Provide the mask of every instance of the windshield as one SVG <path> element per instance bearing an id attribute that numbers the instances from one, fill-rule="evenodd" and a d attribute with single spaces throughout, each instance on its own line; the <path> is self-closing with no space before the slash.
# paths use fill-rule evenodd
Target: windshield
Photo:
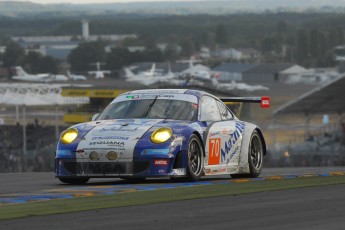
<path id="1" fill-rule="evenodd" d="M 195 120 L 197 113 L 197 105 L 191 102 L 178 100 L 152 99 L 146 100 L 132 100 L 122 101 L 110 104 L 99 116 L 97 120 L 117 119 L 136 118 L 161 119 L 188 120 Z"/>

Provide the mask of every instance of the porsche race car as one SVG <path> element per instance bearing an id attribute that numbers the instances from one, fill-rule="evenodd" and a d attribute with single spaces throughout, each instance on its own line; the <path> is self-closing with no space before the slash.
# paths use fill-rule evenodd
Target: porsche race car
<path id="1" fill-rule="evenodd" d="M 263 158 L 266 153 L 266 146 L 263 134 L 258 126 L 238 119 L 235 115 L 223 102 L 258 102 L 264 107 L 269 107 L 269 98 L 218 98 L 204 91 L 181 89 L 153 89 L 131 91 L 118 96 L 100 113 L 93 116 L 92 121 L 75 125 L 63 131 L 58 142 L 55 157 L 55 175 L 62 183 L 79 184 L 86 183 L 90 178 L 111 177 L 127 179 L 136 178 L 159 177 L 182 177 L 190 181 L 197 181 L 202 175 L 220 175 L 227 174 L 233 177 L 259 177 L 263 164 Z"/>

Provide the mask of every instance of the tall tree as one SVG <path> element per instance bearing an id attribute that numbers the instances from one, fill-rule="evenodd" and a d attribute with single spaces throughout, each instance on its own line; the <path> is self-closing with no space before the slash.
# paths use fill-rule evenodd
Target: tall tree
<path id="1" fill-rule="evenodd" d="M 297 49 L 295 53 L 297 62 L 300 64 L 303 64 L 309 56 L 309 31 L 305 29 L 300 29 L 297 33 Z"/>
<path id="2" fill-rule="evenodd" d="M 332 49 L 336 46 L 339 45 L 339 40 L 338 31 L 336 29 L 332 28 L 333 29 L 330 29 L 328 37 L 328 40 L 329 48 Z"/>
<path id="3" fill-rule="evenodd" d="M 340 28 L 337 28 L 338 36 L 338 44 L 340 45 L 344 45 L 345 41 L 344 35 L 344 31 Z"/>
<path id="4" fill-rule="evenodd" d="M 228 38 L 228 33 L 224 24 L 218 24 L 216 28 L 216 31 L 215 40 L 217 43 L 222 45 L 227 44 L 229 37 Z"/>
<path id="5" fill-rule="evenodd" d="M 131 53 L 129 52 L 127 48 L 113 48 L 109 54 L 107 56 L 107 67 L 113 70 L 118 70 L 120 69 L 124 66 L 128 65 L 134 62 L 131 57 Z"/>
<path id="6" fill-rule="evenodd" d="M 287 22 L 283 20 L 280 20 L 277 24 L 277 30 L 278 34 L 282 35 L 287 33 L 288 29 Z"/>
<path id="7" fill-rule="evenodd" d="M 29 72 L 34 74 L 38 73 L 42 73 L 40 70 L 40 62 L 42 58 L 42 54 L 41 54 L 37 52 L 31 52 L 33 51 L 29 52 L 28 53 L 24 59 L 23 61 L 25 66 L 25 69 Z M 50 72 L 49 70 L 48 72 Z"/>
<path id="8" fill-rule="evenodd" d="M 13 66 L 18 65 L 20 59 L 24 57 L 25 56 L 25 52 L 23 48 L 21 48 L 18 44 L 14 43 L 9 43 L 3 56 L 3 66 L 9 68 Z"/>
<path id="9" fill-rule="evenodd" d="M 310 32 L 310 53 L 311 57 L 316 58 L 317 58 L 321 55 L 320 51 L 321 46 L 320 41 L 320 31 L 319 33 L 318 29 L 312 29 Z"/>
<path id="10" fill-rule="evenodd" d="M 90 70 L 90 65 L 91 63 L 100 62 L 104 62 L 106 59 L 106 55 L 104 47 L 105 47 L 105 43 L 101 41 L 96 41 L 98 42 L 89 42 L 80 44 L 77 48 L 73 49 L 69 56 L 68 55 L 68 59 L 71 65 L 71 69 L 74 71 L 85 71 Z"/>
<path id="11" fill-rule="evenodd" d="M 190 57 L 193 53 L 195 50 L 195 44 L 194 44 L 192 39 L 190 38 L 187 38 L 183 39 L 180 43 L 181 49 L 182 47 L 181 54 L 184 57 Z"/>

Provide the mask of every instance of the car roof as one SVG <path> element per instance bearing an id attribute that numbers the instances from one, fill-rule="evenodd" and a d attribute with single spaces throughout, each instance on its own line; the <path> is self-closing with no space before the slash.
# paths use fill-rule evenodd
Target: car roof
<path id="1" fill-rule="evenodd" d="M 181 89 L 147 89 L 143 90 L 139 90 L 131 91 L 123 94 L 188 94 L 193 95 L 199 98 L 204 95 L 214 96 L 206 92 L 199 90 Z"/>

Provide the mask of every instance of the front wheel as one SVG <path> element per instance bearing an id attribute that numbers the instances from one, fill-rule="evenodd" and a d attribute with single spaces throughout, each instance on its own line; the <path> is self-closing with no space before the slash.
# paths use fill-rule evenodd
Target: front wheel
<path id="1" fill-rule="evenodd" d="M 89 178 L 59 178 L 60 181 L 64 183 L 71 184 L 79 185 L 84 184 L 86 184 L 89 180 Z"/>
<path id="2" fill-rule="evenodd" d="M 203 148 L 200 139 L 194 134 L 193 134 L 190 139 L 188 145 L 188 156 L 187 174 L 188 180 L 193 181 L 198 181 L 202 175 L 203 171 L 204 163 L 204 159 Z"/>

